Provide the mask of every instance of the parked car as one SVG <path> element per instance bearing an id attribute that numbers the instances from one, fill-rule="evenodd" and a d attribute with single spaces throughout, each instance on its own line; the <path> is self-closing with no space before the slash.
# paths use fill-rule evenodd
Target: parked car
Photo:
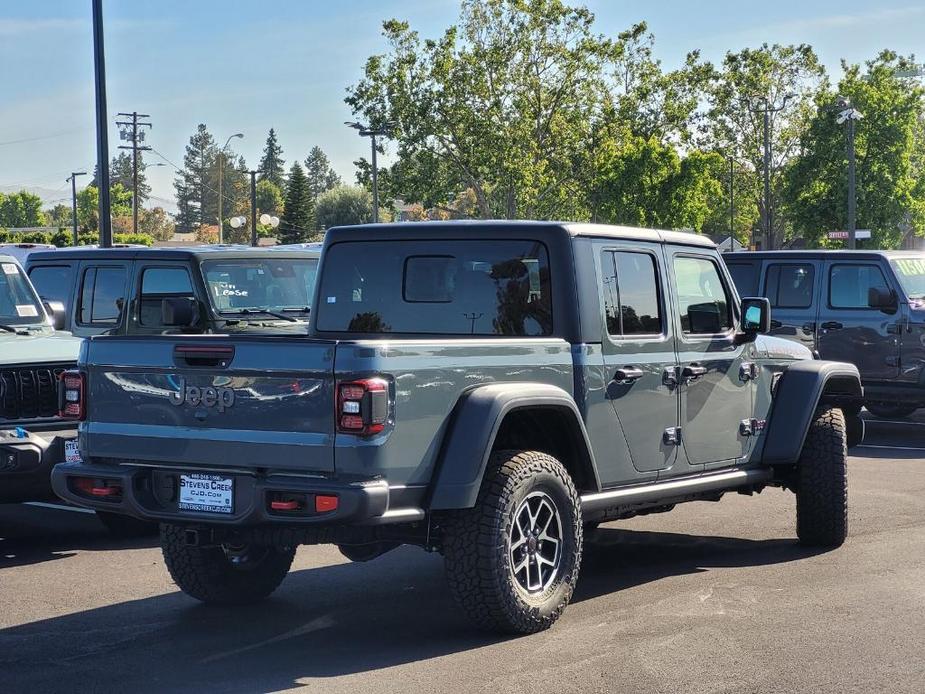
<path id="1" fill-rule="evenodd" d="M 22 266 L 24 266 L 27 258 L 31 253 L 39 251 L 57 249 L 53 244 L 33 243 L 0 243 L 0 254 L 5 254 L 13 257 Z"/>
<path id="2" fill-rule="evenodd" d="M 774 312 L 770 334 L 787 338 L 819 352 L 822 358 L 848 362 L 857 365 L 863 381 L 866 407 L 875 416 L 886 418 L 906 417 L 925 405 L 925 253 L 882 251 L 809 251 L 746 252 L 722 255 L 741 295 L 767 296 Z"/>
<path id="3" fill-rule="evenodd" d="M 30 254 L 26 267 L 30 278 L 43 298 L 63 303 L 65 310 L 65 327 L 77 336 L 151 334 L 178 330 L 172 316 L 164 317 L 163 310 L 196 316 L 194 323 L 183 327 L 182 332 L 203 332 L 252 329 L 254 322 L 285 324 L 290 329 L 304 327 L 309 315 L 320 250 L 256 248 L 245 246 L 202 247 L 191 248 L 155 248 L 105 249 L 80 247 Z"/>
<path id="4" fill-rule="evenodd" d="M 548 628 L 570 601 L 581 563 L 584 530 L 600 522 L 671 510 L 675 504 L 782 487 L 796 492 L 796 534 L 805 545 L 836 547 L 847 535 L 846 445 L 858 441 L 857 417 L 845 417 L 841 408 L 861 399 L 859 373 L 854 365 L 813 359 L 809 348 L 762 335 L 771 321 L 767 299 L 745 298 L 740 303 L 715 246 L 701 236 L 616 227 L 515 222 L 453 223 L 360 226 L 328 230 L 308 334 L 278 334 L 271 325 L 257 324 L 244 334 L 96 336 L 87 341 L 77 371 L 65 375 L 66 399 L 79 424 L 79 462 L 61 464 L 53 472 L 56 493 L 71 502 L 162 523 L 162 547 L 168 570 L 181 590 L 206 603 L 237 604 L 266 597 L 284 580 L 298 544 L 335 543 L 350 560 L 367 561 L 405 543 L 444 553 L 449 586 L 470 618 L 487 629 L 524 633 Z"/>

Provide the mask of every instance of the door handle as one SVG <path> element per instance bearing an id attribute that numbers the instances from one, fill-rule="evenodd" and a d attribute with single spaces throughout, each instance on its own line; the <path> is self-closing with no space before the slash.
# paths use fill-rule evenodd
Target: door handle
<path id="1" fill-rule="evenodd" d="M 617 369 L 614 375 L 613 381 L 621 385 L 630 384 L 643 377 L 645 373 L 642 369 L 634 366 L 625 366 Z"/>
<path id="2" fill-rule="evenodd" d="M 821 328 L 824 330 L 837 330 L 843 328 L 843 323 L 836 321 L 828 321 L 821 324 Z"/>
<path id="3" fill-rule="evenodd" d="M 810 335 L 814 333 L 816 329 L 816 322 L 807 322 L 802 325 L 803 332 Z"/>
<path id="4" fill-rule="evenodd" d="M 784 324 L 782 322 L 778 320 L 772 319 L 770 322 L 770 328 L 773 329 L 781 328 Z"/>
<path id="5" fill-rule="evenodd" d="M 684 366 L 681 372 L 682 379 L 686 380 L 689 382 L 696 380 L 707 373 L 707 368 L 696 364 L 689 364 L 691 365 Z"/>

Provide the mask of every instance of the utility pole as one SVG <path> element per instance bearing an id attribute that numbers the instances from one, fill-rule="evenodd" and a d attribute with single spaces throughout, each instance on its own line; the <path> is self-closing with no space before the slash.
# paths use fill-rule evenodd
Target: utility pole
<path id="1" fill-rule="evenodd" d="M 218 244 L 224 244 L 223 233 L 223 173 L 225 161 L 225 153 L 231 140 L 235 138 L 239 138 L 243 139 L 244 135 L 241 133 L 235 133 L 227 138 L 224 145 L 218 153 L 218 199 L 217 203 L 218 209 Z"/>
<path id="2" fill-rule="evenodd" d="M 263 172 L 256 170 L 252 170 L 247 172 L 250 176 L 251 206 L 251 246 L 255 247 L 258 245 L 257 224 L 256 185 L 256 176 Z"/>
<path id="3" fill-rule="evenodd" d="M 775 245 L 771 196 L 771 166 L 772 159 L 771 136 L 771 114 L 784 110 L 788 101 L 796 96 L 795 94 L 786 94 L 779 106 L 772 105 L 768 97 L 761 97 L 757 100 L 763 104 L 760 108 L 749 106 L 750 113 L 763 113 L 763 165 L 765 240 L 767 246 L 766 250 L 774 250 Z"/>
<path id="4" fill-rule="evenodd" d="M 120 136 L 122 140 L 130 140 L 132 144 L 120 146 L 119 149 L 132 149 L 132 215 L 133 219 L 132 232 L 138 234 L 138 210 L 139 206 L 138 195 L 138 152 L 151 150 L 149 146 L 139 145 L 139 141 L 143 141 L 145 136 L 144 131 L 139 131 L 139 127 L 152 127 L 151 122 L 139 122 L 139 118 L 149 118 L 149 114 L 140 114 L 136 112 L 130 113 L 118 113 L 117 116 L 130 117 L 132 121 L 117 121 L 117 125 L 121 127 Z"/>
<path id="5" fill-rule="evenodd" d="M 78 227 L 77 212 L 76 189 L 76 177 L 82 175 L 86 175 L 86 172 L 72 172 L 69 178 L 65 180 L 71 183 L 72 191 L 72 220 L 73 242 L 74 247 L 78 245 Z"/>
<path id="6" fill-rule="evenodd" d="M 108 144 L 108 123 L 105 75 L 105 60 L 102 0 L 92 0 L 95 88 L 97 148 L 97 170 L 99 189 L 99 247 L 108 248 L 112 246 L 111 207 Z"/>
<path id="7" fill-rule="evenodd" d="M 345 125 L 358 130 L 360 135 L 371 138 L 371 161 L 372 169 L 371 174 L 373 191 L 372 192 L 373 198 L 372 223 L 378 223 L 379 217 L 377 169 L 377 136 L 389 137 L 394 127 L 394 123 L 390 122 L 386 122 L 382 126 L 375 128 L 355 122 L 345 122 Z"/>
<path id="8" fill-rule="evenodd" d="M 730 252 L 734 250 L 734 230 L 735 226 L 734 222 L 735 218 L 734 193 L 734 157 L 730 156 L 729 159 L 729 178 L 730 200 L 730 212 L 729 235 L 730 236 L 729 247 Z"/>
<path id="9" fill-rule="evenodd" d="M 837 103 L 838 115 L 835 121 L 839 124 L 847 124 L 848 183 L 848 249 L 856 249 L 856 164 L 855 145 L 856 121 L 860 120 L 863 116 L 858 110 L 854 108 L 849 99 L 845 97 L 839 97 Z"/>

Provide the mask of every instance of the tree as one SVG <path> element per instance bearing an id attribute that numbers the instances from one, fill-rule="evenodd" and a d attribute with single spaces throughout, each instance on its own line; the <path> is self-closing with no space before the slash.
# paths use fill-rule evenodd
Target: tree
<path id="1" fill-rule="evenodd" d="M 22 189 L 20 192 L 4 195 L 0 194 L 0 227 L 11 228 L 45 226 L 46 222 L 45 216 L 42 210 L 42 202 L 40 197 Z"/>
<path id="2" fill-rule="evenodd" d="M 327 156 L 319 146 L 313 146 L 304 162 L 308 188 L 311 199 L 315 202 L 321 194 L 341 184 L 341 179 L 331 167 Z"/>
<path id="3" fill-rule="evenodd" d="M 281 221 L 279 235 L 281 243 L 295 243 L 307 240 L 314 229 L 314 205 L 308 191 L 307 180 L 300 164 L 296 160 L 290 170 L 287 185 L 284 208 L 286 214 Z"/>
<path id="4" fill-rule="evenodd" d="M 265 213 L 274 216 L 282 216 L 284 207 L 284 200 L 282 192 L 280 188 L 269 180 L 260 180 L 256 186 L 256 199 L 258 215 Z"/>
<path id="5" fill-rule="evenodd" d="M 72 210 L 70 205 L 59 203 L 45 211 L 46 222 L 50 226 L 64 227 L 72 225 Z"/>
<path id="6" fill-rule="evenodd" d="M 183 170 L 174 181 L 178 209 L 177 226 L 182 229 L 189 230 L 199 226 L 204 223 L 211 223 L 217 220 L 217 186 L 211 185 L 216 161 L 217 147 L 205 124 L 198 124 L 196 132 L 191 137 L 185 153 Z"/>
<path id="7" fill-rule="evenodd" d="M 282 149 L 277 140 L 275 129 L 270 128 L 258 169 L 262 172 L 259 177 L 261 181 L 265 180 L 270 182 L 279 188 L 282 188 L 284 184 L 284 169 L 285 163 L 282 157 Z"/>
<path id="8" fill-rule="evenodd" d="M 776 176 L 799 151 L 800 136 L 813 112 L 812 101 L 813 95 L 825 80 L 824 68 L 809 45 L 770 46 L 764 44 L 759 48 L 726 53 L 721 69 L 714 74 L 708 93 L 709 105 L 705 127 L 704 144 L 718 152 L 746 162 L 754 174 L 749 185 L 739 188 L 736 194 L 737 204 L 753 206 L 759 211 L 761 226 L 754 231 L 763 233 L 767 212 L 765 208 L 763 188 L 764 156 L 764 115 L 753 111 L 763 105 L 763 100 L 775 107 L 786 104 L 782 111 L 770 114 L 771 145 L 773 156 L 770 168 L 772 183 L 772 210 L 782 211 L 780 179 Z M 773 239 L 765 240 L 776 248 L 783 239 L 787 221 L 782 214 L 774 214 Z"/>
<path id="9" fill-rule="evenodd" d="M 362 187 L 341 185 L 323 193 L 319 196 L 315 209 L 316 222 L 319 228 L 326 229 L 336 226 L 361 224 L 370 222 L 372 217 L 372 198 L 370 192 Z"/>
<path id="10" fill-rule="evenodd" d="M 139 228 L 139 232 L 147 235 L 158 241 L 168 241 L 173 237 L 175 230 L 175 225 L 165 210 L 161 207 L 154 207 L 153 209 L 140 211 Z"/>
<path id="11" fill-rule="evenodd" d="M 913 82 L 896 77 L 895 71 L 913 67 L 912 58 L 903 58 L 890 51 L 884 51 L 876 59 L 867 62 L 864 70 L 858 65 L 843 65 L 844 75 L 835 91 L 826 85 L 817 93 L 815 114 L 801 139 L 801 155 L 787 171 L 786 189 L 790 213 L 796 230 L 810 242 L 823 243 L 825 231 L 847 229 L 847 178 L 846 125 L 836 123 L 838 95 L 846 96 L 863 117 L 856 125 L 857 199 L 857 227 L 871 229 L 875 247 L 897 247 L 909 233 L 925 235 L 925 188 L 921 149 L 925 107 L 925 89 Z"/>
<path id="12" fill-rule="evenodd" d="M 126 152 L 122 152 L 112 159 L 110 167 L 110 186 L 119 183 L 128 191 L 133 191 L 132 160 L 132 155 Z M 147 182 L 142 154 L 138 152 L 138 203 L 140 208 L 150 195 L 151 189 Z"/>
<path id="13" fill-rule="evenodd" d="M 88 186 L 77 193 L 78 225 L 86 231 L 97 231 L 99 224 L 99 189 L 95 186 Z M 131 192 L 124 189 L 122 185 L 118 183 L 110 187 L 111 213 L 112 218 L 125 217 L 131 216 Z"/>

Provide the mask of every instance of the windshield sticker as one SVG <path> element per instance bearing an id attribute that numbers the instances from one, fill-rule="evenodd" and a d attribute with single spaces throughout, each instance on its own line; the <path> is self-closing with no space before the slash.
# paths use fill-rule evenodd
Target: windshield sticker
<path id="1" fill-rule="evenodd" d="M 16 305 L 16 310 L 19 317 L 38 317 L 38 312 L 37 308 L 33 305 L 29 304 L 30 305 Z"/>
<path id="2" fill-rule="evenodd" d="M 896 267 L 902 274 L 909 275 L 918 275 L 925 274 L 925 259 L 921 258 L 901 258 L 895 260 Z"/>
<path id="3" fill-rule="evenodd" d="M 14 263 L 2 263 L 2 269 L 5 275 L 15 275 L 19 273 L 18 265 Z"/>

